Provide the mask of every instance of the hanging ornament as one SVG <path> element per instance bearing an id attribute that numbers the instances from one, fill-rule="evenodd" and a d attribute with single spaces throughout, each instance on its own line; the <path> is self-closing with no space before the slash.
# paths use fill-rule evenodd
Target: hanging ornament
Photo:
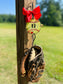
<path id="1" fill-rule="evenodd" d="M 28 32 L 28 33 L 32 34 L 35 33 L 35 34 L 39 32 L 41 28 L 40 24 L 41 25 L 42 24 L 38 21 L 40 20 L 33 19 L 29 22 L 27 22 L 26 27 L 26 28 Z"/>
<path id="2" fill-rule="evenodd" d="M 39 20 L 38 19 L 42 16 L 40 12 L 40 7 L 39 6 L 34 9 L 32 10 L 34 11 L 26 10 L 27 9 L 23 8 L 23 15 L 25 15 L 26 27 L 26 28 L 28 32 L 28 33 L 33 34 L 34 33 L 35 34 L 39 32 L 41 28 L 41 24 Z M 33 17 L 34 17 L 34 18 L 33 19 Z"/>

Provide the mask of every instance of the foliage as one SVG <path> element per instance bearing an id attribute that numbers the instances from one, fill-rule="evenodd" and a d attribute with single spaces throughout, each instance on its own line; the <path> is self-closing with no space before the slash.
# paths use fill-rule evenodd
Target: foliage
<path id="1" fill-rule="evenodd" d="M 42 0 L 42 2 L 40 4 L 42 15 L 42 17 L 40 19 L 41 23 L 45 24 L 43 25 L 56 26 L 61 26 L 62 24 L 63 18 L 62 20 L 63 14 L 62 12 L 61 14 L 62 11 L 60 5 L 60 1 L 57 1 L 57 2 L 54 0 Z"/>
<path id="2" fill-rule="evenodd" d="M 62 18 L 62 24 L 63 22 L 63 9 L 61 10 Z"/>
<path id="3" fill-rule="evenodd" d="M 14 15 L 0 15 L 0 23 L 7 22 L 16 22 L 16 16 Z"/>

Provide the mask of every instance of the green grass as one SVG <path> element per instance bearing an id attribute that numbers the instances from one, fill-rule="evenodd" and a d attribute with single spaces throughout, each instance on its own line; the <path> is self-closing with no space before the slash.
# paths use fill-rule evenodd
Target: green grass
<path id="1" fill-rule="evenodd" d="M 17 84 L 17 75 L 16 64 L 17 66 L 16 57 L 16 31 L 14 27 L 13 29 L 13 24 L 0 24 L 1 25 L 0 28 L 0 84 Z M 11 27 L 11 28 L 8 27 L 12 26 Z M 15 24 L 14 25 L 15 27 Z"/>
<path id="2" fill-rule="evenodd" d="M 63 28 L 61 27 L 45 27 L 47 26 L 43 27 L 39 33 L 37 35 L 35 42 L 35 44 L 41 46 L 43 49 L 46 66 L 45 67 L 45 71 L 42 77 L 39 82 L 40 83 L 33 83 L 36 84 L 57 84 L 55 83 L 59 84 L 63 84 Z M 16 59 L 17 61 L 16 56 L 17 58 L 16 53 L 16 31 L 15 26 L 16 28 L 15 24 L 7 23 L 0 23 L 0 84 L 17 84 L 17 63 Z"/>
<path id="3" fill-rule="evenodd" d="M 11 29 L 9 28 L 16 28 L 16 27 L 15 23 L 0 23 L 0 29 L 3 28 L 7 29 L 7 28 Z"/>

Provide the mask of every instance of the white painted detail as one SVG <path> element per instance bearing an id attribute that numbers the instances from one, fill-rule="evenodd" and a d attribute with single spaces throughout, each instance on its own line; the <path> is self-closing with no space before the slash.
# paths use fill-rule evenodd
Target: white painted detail
<path id="1" fill-rule="evenodd" d="M 30 56 L 30 60 L 28 61 L 32 61 L 35 57 L 35 50 L 36 49 L 32 48 Z"/>

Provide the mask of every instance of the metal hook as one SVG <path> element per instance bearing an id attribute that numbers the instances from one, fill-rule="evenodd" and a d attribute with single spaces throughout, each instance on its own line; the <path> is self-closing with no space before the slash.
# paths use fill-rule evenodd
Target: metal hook
<path id="1" fill-rule="evenodd" d="M 32 19 L 34 19 L 34 15 L 32 13 Z M 33 6 L 33 1 L 32 4 L 32 11 L 34 7 Z"/>
<path id="2" fill-rule="evenodd" d="M 32 3 L 32 11 L 33 9 L 33 1 Z"/>
<path id="3" fill-rule="evenodd" d="M 32 35 L 33 42 L 32 43 L 32 47 L 34 42 L 34 41 L 36 38 L 36 34 L 34 32 Z"/>

